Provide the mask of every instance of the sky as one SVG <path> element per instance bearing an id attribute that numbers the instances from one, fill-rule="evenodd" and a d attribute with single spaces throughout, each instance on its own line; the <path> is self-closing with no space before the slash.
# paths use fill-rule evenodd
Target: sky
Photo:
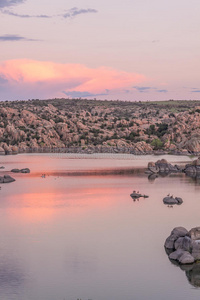
<path id="1" fill-rule="evenodd" d="M 200 99 L 200 0 L 170 0 L 166 1 L 158 0 L 62 0 L 0 0 L 0 100 L 14 100 L 64 98 L 78 98 L 137 101 L 179 99 Z"/>

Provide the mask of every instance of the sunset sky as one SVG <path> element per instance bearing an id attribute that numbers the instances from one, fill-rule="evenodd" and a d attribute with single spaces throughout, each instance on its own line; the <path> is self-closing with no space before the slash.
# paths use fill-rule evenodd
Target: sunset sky
<path id="1" fill-rule="evenodd" d="M 200 99 L 200 0 L 170 0 L 166 1 L 156 0 L 112 0 L 106 1 L 82 0 L 0 0 L 0 16 L 1 20 L 0 33 L 0 100 L 9 100 L 59 98 L 84 98 L 133 100 Z"/>

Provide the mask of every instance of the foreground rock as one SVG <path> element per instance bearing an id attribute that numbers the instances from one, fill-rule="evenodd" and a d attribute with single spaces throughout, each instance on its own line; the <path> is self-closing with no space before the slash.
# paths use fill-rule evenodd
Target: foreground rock
<path id="1" fill-rule="evenodd" d="M 183 203 L 183 202 L 182 198 L 178 197 L 168 196 L 164 197 L 163 200 L 164 204 L 169 205 L 175 205 L 175 204 L 179 205 Z"/>
<path id="2" fill-rule="evenodd" d="M 191 264 L 199 260 L 200 260 L 200 227 L 196 227 L 191 229 L 189 232 L 183 227 L 177 227 L 172 230 L 170 236 L 166 239 L 165 243 L 165 247 L 169 256 L 169 259 L 178 261 L 179 264 Z"/>
<path id="3" fill-rule="evenodd" d="M 0 183 L 10 183 L 15 181 L 15 179 L 8 175 L 6 175 L 2 176 L 4 177 L 0 176 Z"/>
<path id="4" fill-rule="evenodd" d="M 16 169 L 12 169 L 11 172 L 16 173 L 30 173 L 30 169 L 28 168 L 20 169 L 14 168 Z"/>

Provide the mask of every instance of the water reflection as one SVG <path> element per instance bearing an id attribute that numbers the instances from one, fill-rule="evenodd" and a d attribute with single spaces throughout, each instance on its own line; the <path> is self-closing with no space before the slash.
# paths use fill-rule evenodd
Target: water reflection
<path id="1" fill-rule="evenodd" d="M 152 183 L 155 182 L 156 179 L 161 178 L 171 177 L 172 178 L 183 178 L 188 182 L 195 183 L 195 185 L 200 185 L 200 175 L 195 175 L 195 177 L 192 173 L 191 175 L 183 173 L 155 173 L 157 174 L 152 173 L 148 175 L 148 181 Z"/>
<path id="2" fill-rule="evenodd" d="M 196 262 L 193 264 L 187 264 L 183 265 L 179 264 L 176 260 L 171 260 L 169 257 L 170 262 L 174 265 L 178 267 L 183 271 L 185 271 L 185 273 L 189 283 L 196 288 L 200 288 L 200 262 Z M 171 252 L 173 252 L 168 249 L 165 248 L 165 250 L 168 256 Z"/>
<path id="3" fill-rule="evenodd" d="M 138 169 L 130 168 L 124 168 L 108 169 L 104 168 L 106 169 L 96 170 L 79 170 L 75 171 L 71 170 L 67 171 L 52 171 L 45 173 L 32 172 L 29 176 L 34 177 L 40 177 L 45 178 L 49 176 L 59 177 L 78 176 L 85 176 L 83 177 L 92 176 L 107 176 L 118 175 L 123 176 L 121 175 L 128 176 L 140 176 L 144 177 L 144 169 L 142 168 L 136 168 Z"/>
<path id="4" fill-rule="evenodd" d="M 176 284 L 176 274 L 163 253 L 162 246 L 163 237 L 169 231 L 169 227 L 183 224 L 188 227 L 199 222 L 199 186 L 195 188 L 194 180 L 182 174 L 155 179 L 152 175 L 148 182 L 145 172 L 147 159 L 141 162 L 130 161 L 65 159 L 55 159 L 39 155 L 35 158 L 31 156 L 21 156 L 21 162 L 18 157 L 14 157 L 15 161 L 5 164 L 8 170 L 15 168 L 31 167 L 31 174 L 15 174 L 16 182 L 11 185 L 2 185 L 0 207 L 0 300 L 26 300 L 45 299 L 49 300 L 62 299 L 85 299 L 97 299 L 102 300 L 113 299 L 118 300 L 122 299 L 153 300 L 184 299 L 197 300 L 196 294 L 187 282 L 184 273 L 180 280 L 180 284 Z M 169 192 L 175 194 L 179 194 L 187 200 L 179 209 L 166 209 L 161 201 L 162 197 Z M 199 270 L 195 266 L 184 271 L 192 284 L 197 285 Z M 133 190 L 149 195 L 149 199 L 140 199 L 133 203 L 130 194 Z M 141 264 L 146 256 L 147 244 L 151 259 Z M 2 249 L 13 254 L 1 259 Z M 169 289 L 169 277 L 175 288 Z"/>
<path id="5" fill-rule="evenodd" d="M 1 297 L 7 295 L 16 295 L 21 294 L 24 284 L 25 280 L 25 276 L 24 272 L 20 266 L 18 261 L 13 258 L 12 258 L 7 255 L 8 256 L 1 257 L 0 260 L 0 285 Z"/>
<path id="6" fill-rule="evenodd" d="M 189 283 L 195 287 L 200 287 L 200 263 L 197 263 L 191 266 L 187 266 L 184 268 L 186 268 L 185 272 L 188 279 Z"/>

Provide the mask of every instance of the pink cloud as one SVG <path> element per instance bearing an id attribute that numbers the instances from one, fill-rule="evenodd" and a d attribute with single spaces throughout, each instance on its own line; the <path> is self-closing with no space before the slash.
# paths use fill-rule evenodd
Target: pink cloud
<path id="1" fill-rule="evenodd" d="M 112 90 L 119 91 L 140 83 L 145 81 L 145 75 L 134 73 L 130 73 L 106 67 L 90 68 L 84 65 L 76 64 L 62 64 L 51 62 L 36 61 L 32 60 L 22 59 L 20 60 L 13 60 L 5 61 L 0 63 L 0 76 L 4 81 L 4 86 L 2 87 L 3 95 L 13 98 L 13 94 L 16 98 L 53 97 L 58 97 L 63 96 L 63 91 L 68 92 L 73 91 L 95 93 L 102 93 L 106 90 Z"/>

